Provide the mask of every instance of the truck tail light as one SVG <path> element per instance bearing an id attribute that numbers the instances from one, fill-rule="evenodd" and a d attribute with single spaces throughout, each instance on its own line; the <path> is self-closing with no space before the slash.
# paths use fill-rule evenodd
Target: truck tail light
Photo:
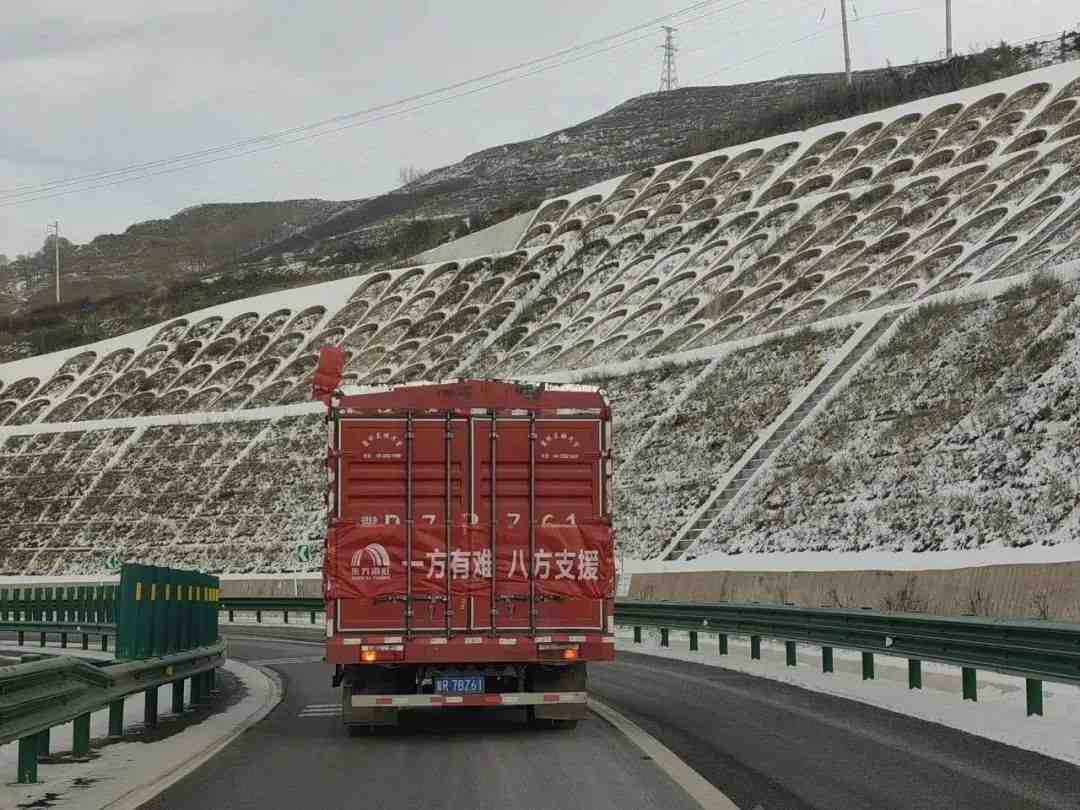
<path id="1" fill-rule="evenodd" d="M 403 645 L 376 645 L 366 646 L 361 647 L 360 656 L 361 663 L 371 663 L 389 661 L 399 661 L 404 659 Z"/>
<path id="2" fill-rule="evenodd" d="M 538 654 L 541 659 L 552 660 L 562 660 L 573 661 L 578 659 L 579 651 L 579 644 L 551 644 L 545 643 L 538 645 Z"/>

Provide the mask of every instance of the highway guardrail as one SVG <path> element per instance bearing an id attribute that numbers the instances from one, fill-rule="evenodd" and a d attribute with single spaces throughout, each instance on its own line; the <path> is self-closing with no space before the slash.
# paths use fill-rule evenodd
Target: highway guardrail
<path id="1" fill-rule="evenodd" d="M 616 601 L 615 624 L 634 629 L 634 642 L 642 643 L 642 627 L 658 628 L 661 646 L 669 646 L 671 629 L 688 631 L 690 651 L 698 651 L 702 632 L 717 634 L 717 654 L 728 655 L 728 635 L 749 636 L 751 659 L 760 659 L 762 638 L 784 641 L 787 666 L 796 666 L 798 643 L 820 646 L 823 673 L 834 672 L 834 648 L 860 652 L 863 680 L 875 679 L 875 654 L 908 659 L 908 688 L 922 689 L 922 661 L 931 661 L 960 667 L 962 698 L 977 702 L 977 671 L 981 669 L 1025 678 L 1028 715 L 1043 715 L 1043 681 L 1080 684 L 1080 625 L 1034 620 L 1011 620 L 974 617 L 950 617 L 839 608 L 807 608 L 784 605 L 717 603 L 687 603 L 620 599 Z M 229 611 L 277 611 L 313 611 L 322 611 L 322 599 L 246 598 L 222 598 L 220 608 Z"/>
<path id="2" fill-rule="evenodd" d="M 58 634 L 63 648 L 71 634 L 81 634 L 85 650 L 90 634 L 100 634 L 105 651 L 109 634 L 116 637 L 116 660 L 102 665 L 70 656 L 51 657 L 24 656 L 24 663 L 0 667 L 0 745 L 18 740 L 18 783 L 36 782 L 38 760 L 49 753 L 50 728 L 73 721 L 73 753 L 77 756 L 89 753 L 91 712 L 109 708 L 109 736 L 120 736 L 123 732 L 124 699 L 139 692 L 145 693 L 144 724 L 152 727 L 158 722 L 158 687 L 172 683 L 172 712 L 183 712 L 186 681 L 190 681 L 191 704 L 206 702 L 214 683 L 216 669 L 225 663 L 225 646 L 219 637 L 218 618 L 219 581 L 216 577 L 196 572 L 150 566 L 124 564 L 119 586 L 27 587 L 0 589 L 0 629 L 16 633 L 21 646 L 27 633 L 39 633 L 44 648 L 48 634 Z"/>
<path id="3" fill-rule="evenodd" d="M 873 680 L 875 672 L 875 653 L 908 659 L 908 688 L 922 689 L 922 661 L 932 661 L 960 667 L 963 699 L 977 701 L 977 669 L 983 669 L 1026 678 L 1027 715 L 1043 715 L 1043 680 L 1080 685 L 1080 626 L 1036 620 L 1009 620 L 972 617 L 949 617 L 835 608 L 809 608 L 775 605 L 712 603 L 688 603 L 618 600 L 616 606 L 616 624 L 634 627 L 634 642 L 641 643 L 641 627 L 659 628 L 661 646 L 669 646 L 669 629 L 688 630 L 691 651 L 698 649 L 698 634 L 703 631 L 718 634 L 718 654 L 727 655 L 727 634 L 749 636 L 751 657 L 759 660 L 762 637 L 784 641 L 787 666 L 796 666 L 796 646 L 799 641 L 822 647 L 822 671 L 832 673 L 834 647 L 862 652 L 862 679 Z"/>
<path id="4" fill-rule="evenodd" d="M 37 764 L 40 757 L 49 755 L 49 729 L 73 721 L 73 755 L 87 755 L 90 743 L 90 719 L 92 712 L 109 708 L 109 736 L 121 736 L 123 732 L 124 702 L 128 695 L 145 692 L 144 724 L 152 727 L 158 723 L 158 687 L 167 684 L 173 685 L 173 712 L 183 712 L 185 680 L 191 680 L 191 704 L 206 702 L 214 683 L 214 671 L 225 662 L 225 643 L 219 642 L 211 646 L 146 660 L 119 662 L 101 667 L 68 655 L 0 667 L 0 745 L 18 740 L 18 783 L 37 782 Z"/>
<path id="5" fill-rule="evenodd" d="M 229 623 L 235 622 L 235 613 L 240 612 L 255 613 L 256 623 L 261 623 L 263 612 L 282 612 L 284 622 L 289 623 L 290 614 L 299 613 L 308 613 L 311 625 L 317 624 L 317 614 L 324 612 L 325 604 L 323 598 L 299 597 L 220 597 L 218 611 L 227 613 Z"/>

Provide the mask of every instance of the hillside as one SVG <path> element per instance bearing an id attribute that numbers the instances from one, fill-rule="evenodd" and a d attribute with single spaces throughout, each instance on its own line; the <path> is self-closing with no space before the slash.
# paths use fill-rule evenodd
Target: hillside
<path id="1" fill-rule="evenodd" d="M 327 218 L 350 203 L 319 200 L 288 200 L 290 201 L 199 205 L 184 210 L 167 219 L 151 220 L 133 224 L 121 234 L 103 234 L 80 246 L 61 239 L 64 298 L 71 300 L 96 300 L 148 289 L 166 288 L 187 277 L 199 277 L 263 246 L 274 243 Z M 26 260 L 12 263 L 0 277 L 0 314 L 9 314 L 19 309 L 33 309 L 52 302 L 55 293 L 52 249 Z"/>
<path id="2" fill-rule="evenodd" d="M 631 557 L 674 559 L 778 550 L 833 554 L 856 548 L 922 555 L 987 547 L 1080 546 L 1080 472 L 1075 445 L 1076 281 L 1080 274 L 1080 64 L 1068 63 L 869 114 L 650 166 L 544 202 L 514 249 L 465 259 L 407 265 L 216 305 L 108 340 L 0 365 L 0 573 L 96 573 L 127 557 L 237 571 L 317 570 L 322 527 L 321 407 L 307 401 L 319 346 L 343 346 L 347 384 L 381 384 L 475 376 L 600 381 L 611 397 L 617 420 L 618 527 L 622 552 Z"/>
<path id="3" fill-rule="evenodd" d="M 142 327 L 206 306 L 261 293 L 353 275 L 402 260 L 455 237 L 535 208 L 541 201 L 641 167 L 834 120 L 989 81 L 1075 54 L 1076 38 L 1018 47 L 1001 46 L 943 63 L 858 73 L 855 93 L 847 93 L 838 74 L 802 75 L 743 85 L 689 88 L 637 97 L 585 122 L 531 140 L 484 149 L 451 166 L 437 169 L 403 188 L 370 199 L 337 203 L 318 200 L 201 206 L 162 220 L 134 225 L 121 235 L 107 235 L 65 250 L 66 303 L 60 307 L 51 306 L 51 257 L 11 265 L 0 278 L 0 361 L 79 345 Z"/>

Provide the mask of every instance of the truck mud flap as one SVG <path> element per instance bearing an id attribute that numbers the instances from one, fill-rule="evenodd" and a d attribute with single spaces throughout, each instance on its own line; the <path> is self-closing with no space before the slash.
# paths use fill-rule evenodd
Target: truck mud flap
<path id="1" fill-rule="evenodd" d="M 377 697 L 365 695 L 353 695 L 347 686 L 342 693 L 342 718 L 345 726 L 395 726 L 399 724 L 398 709 L 384 705 L 355 705 L 353 699 L 358 698 Z"/>

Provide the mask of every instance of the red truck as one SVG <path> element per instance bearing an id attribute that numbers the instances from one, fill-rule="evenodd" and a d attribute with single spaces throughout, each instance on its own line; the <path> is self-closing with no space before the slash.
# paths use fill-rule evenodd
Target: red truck
<path id="1" fill-rule="evenodd" d="M 463 707 L 526 707 L 531 724 L 571 729 L 586 712 L 586 664 L 614 659 L 614 555 L 611 525 L 612 471 L 610 407 L 597 388 L 482 380 L 397 386 L 345 396 L 338 390 L 344 359 L 339 349 L 322 349 L 313 394 L 328 406 L 329 521 L 325 547 L 323 582 L 326 605 L 326 661 L 335 665 L 333 685 L 342 687 L 343 718 L 351 733 L 373 726 L 397 724 L 400 710 Z"/>

